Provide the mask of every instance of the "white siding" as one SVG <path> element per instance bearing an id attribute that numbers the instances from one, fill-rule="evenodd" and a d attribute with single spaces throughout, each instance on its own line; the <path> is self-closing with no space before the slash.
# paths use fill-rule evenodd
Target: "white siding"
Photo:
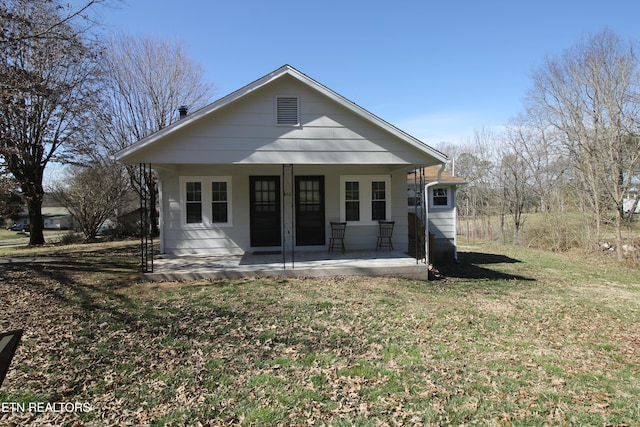
<path id="1" fill-rule="evenodd" d="M 453 209 L 433 211 L 429 212 L 429 228 L 431 233 L 435 235 L 436 238 L 452 238 L 455 234 L 455 219 L 453 215 Z"/>
<path id="2" fill-rule="evenodd" d="M 181 163 L 200 164 L 224 163 L 273 164 L 394 164 L 398 165 L 433 164 L 433 158 L 377 126 L 353 113 L 293 78 L 287 76 L 244 97 L 170 135 L 153 145 L 140 150 L 126 160 L 131 163 L 142 162 L 156 164 L 170 164 L 179 159 Z M 298 96 L 300 101 L 301 126 L 276 126 L 275 107 L 275 97 L 285 95 Z"/>
<path id="3" fill-rule="evenodd" d="M 163 188 L 163 204 L 162 209 L 164 213 L 162 227 L 164 252 L 175 254 L 209 254 L 216 255 L 244 253 L 243 247 L 249 247 L 249 216 L 248 209 L 241 208 L 248 205 L 248 175 L 239 175 L 233 171 L 233 167 L 228 166 L 181 166 L 169 173 L 160 171 Z M 187 177 L 217 176 L 222 175 L 231 177 L 234 189 L 232 193 L 233 221 L 234 227 L 210 227 L 189 225 L 188 227 L 182 223 L 180 193 L 180 175 Z M 271 167 L 271 170 L 259 170 L 260 173 L 276 175 L 280 173 L 279 168 Z"/>
<path id="4" fill-rule="evenodd" d="M 451 186 L 438 186 L 435 188 L 447 188 L 449 199 L 449 205 L 445 207 L 440 207 L 430 206 L 428 215 L 429 227 L 429 232 L 434 235 L 435 241 L 435 245 L 436 259 L 446 259 L 449 255 L 453 256 L 456 244 L 456 211 L 455 207 L 456 199 L 456 188 L 454 184 Z M 430 193 L 429 198 L 430 203 L 433 201 Z"/>
<path id="5" fill-rule="evenodd" d="M 208 254 L 212 255 L 239 254 L 253 250 L 250 245 L 249 212 L 249 177 L 253 175 L 282 175 L 283 169 L 281 165 L 259 165 L 253 166 L 233 165 L 185 165 L 169 169 L 159 169 L 162 186 L 163 217 L 161 226 L 164 252 L 171 254 Z M 326 244 L 330 233 L 329 222 L 340 219 L 340 175 L 391 175 L 391 220 L 396 221 L 393 242 L 396 249 L 406 248 L 408 244 L 408 225 L 406 191 L 406 174 L 403 169 L 392 173 L 387 166 L 368 166 L 364 165 L 338 166 L 298 165 L 293 167 L 293 175 L 320 175 L 325 177 L 325 208 Z M 231 176 L 233 189 L 232 195 L 233 219 L 233 227 L 194 227 L 191 223 L 188 227 L 181 223 L 180 176 L 201 176 Z M 348 250 L 375 249 L 377 234 L 377 225 L 348 226 L 345 242 Z M 326 250 L 327 244 L 320 246 L 296 247 L 296 250 Z M 283 186 L 285 180 L 281 179 L 281 193 L 291 192 Z M 290 204 L 292 199 L 285 199 L 285 205 Z M 291 229 L 286 223 L 283 227 Z"/>

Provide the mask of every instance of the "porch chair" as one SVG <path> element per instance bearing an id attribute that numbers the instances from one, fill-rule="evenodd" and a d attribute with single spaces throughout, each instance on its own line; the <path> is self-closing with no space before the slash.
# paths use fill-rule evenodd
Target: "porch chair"
<path id="1" fill-rule="evenodd" d="M 379 225 L 379 234 L 378 232 L 376 251 L 383 247 L 387 247 L 391 250 L 393 250 L 392 238 L 395 221 L 378 221 Z"/>
<path id="2" fill-rule="evenodd" d="M 343 254 L 346 250 L 344 242 L 347 222 L 330 222 L 331 230 L 331 234 L 329 247 L 328 251 L 331 252 L 339 242 Z"/>

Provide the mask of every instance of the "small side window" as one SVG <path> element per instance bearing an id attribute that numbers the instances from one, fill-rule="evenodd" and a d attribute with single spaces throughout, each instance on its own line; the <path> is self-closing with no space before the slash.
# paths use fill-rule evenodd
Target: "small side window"
<path id="1" fill-rule="evenodd" d="M 448 196 L 447 189 L 445 188 L 437 188 L 433 190 L 433 205 L 436 206 L 448 206 Z"/>

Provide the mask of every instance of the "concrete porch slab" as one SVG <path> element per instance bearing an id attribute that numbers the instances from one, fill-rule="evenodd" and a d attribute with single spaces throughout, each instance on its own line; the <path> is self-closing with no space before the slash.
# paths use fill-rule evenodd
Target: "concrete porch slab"
<path id="1" fill-rule="evenodd" d="M 427 265 L 400 251 L 348 251 L 344 253 L 338 252 L 297 252 L 292 260 L 290 253 L 284 260 L 282 254 L 253 254 L 249 253 L 239 256 L 178 256 L 160 255 L 155 258 L 153 272 L 143 274 L 144 279 L 150 281 L 187 281 L 207 279 L 254 277 L 316 277 L 339 276 L 391 276 L 427 279 Z"/>

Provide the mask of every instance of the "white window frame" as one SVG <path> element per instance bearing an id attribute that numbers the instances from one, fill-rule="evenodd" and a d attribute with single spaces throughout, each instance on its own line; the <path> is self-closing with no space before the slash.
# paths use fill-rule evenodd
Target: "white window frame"
<path id="1" fill-rule="evenodd" d="M 370 197 L 371 211 L 371 215 L 373 218 L 373 203 L 376 202 L 380 202 L 380 201 L 384 202 L 385 208 L 385 213 L 384 218 L 380 219 L 375 219 L 375 221 L 389 221 L 389 213 L 387 208 L 389 204 L 388 195 L 389 185 L 386 180 L 377 180 L 373 179 L 371 182 Z M 374 196 L 373 183 L 376 182 L 382 182 L 384 185 L 384 199 L 374 199 L 373 194 Z"/>
<path id="2" fill-rule="evenodd" d="M 451 208 L 451 204 L 452 192 L 450 188 L 441 186 L 437 186 L 430 189 L 429 190 L 430 209 L 446 209 Z M 435 205 L 436 190 L 445 190 L 447 195 L 447 203 L 444 205 Z"/>
<path id="3" fill-rule="evenodd" d="M 353 175 L 355 176 L 342 175 L 340 178 L 340 215 L 341 221 L 346 221 L 346 182 L 359 182 L 360 210 L 360 221 L 347 221 L 349 225 L 360 226 L 373 225 L 377 225 L 378 221 L 372 219 L 372 182 L 377 181 L 385 182 L 385 220 L 391 220 L 391 175 Z"/>
<path id="4" fill-rule="evenodd" d="M 230 184 L 229 180 L 225 179 L 214 179 L 207 182 L 211 185 L 210 192 L 211 199 L 209 205 L 211 209 L 211 215 L 210 219 L 213 224 L 218 225 L 224 225 L 228 224 L 231 220 L 230 215 L 230 202 L 231 204 L 230 195 Z M 213 183 L 222 183 L 226 184 L 225 189 L 225 193 L 226 199 L 223 201 L 213 201 Z M 218 221 L 214 221 L 213 214 L 213 210 L 214 204 L 224 204 L 226 207 L 226 216 L 227 220 L 224 222 Z"/>
<path id="5" fill-rule="evenodd" d="M 204 208 L 203 201 L 204 197 L 203 192 L 203 183 L 199 180 L 186 180 L 183 187 L 184 191 L 184 201 L 183 205 L 184 209 L 184 223 L 189 226 L 196 225 L 196 226 L 201 225 L 204 221 L 205 214 L 204 213 Z M 187 209 L 190 204 L 199 205 L 200 209 L 201 222 L 188 222 L 188 218 Z M 188 194 L 187 185 L 189 184 L 200 184 L 199 192 L 200 196 L 200 200 L 188 200 Z"/>
<path id="6" fill-rule="evenodd" d="M 232 181 L 230 176 L 180 176 L 180 217 L 182 227 L 188 229 L 209 229 L 219 227 L 233 227 L 232 198 Z M 200 182 L 202 191 L 202 223 L 186 223 L 186 186 L 187 182 Z M 227 217 L 228 221 L 223 223 L 212 221 L 212 182 L 225 182 L 227 186 Z"/>
<path id="7" fill-rule="evenodd" d="M 342 221 L 347 221 L 352 223 L 357 222 L 362 219 L 361 214 L 362 195 L 361 184 L 359 180 L 345 180 L 342 184 L 342 190 L 344 193 L 344 199 L 341 203 L 341 207 L 345 214 L 341 214 Z M 347 212 L 346 205 L 347 201 L 352 202 L 357 202 L 358 208 L 358 216 L 359 220 L 357 221 L 347 219 Z M 347 191 L 346 187 L 347 183 L 354 183 L 358 184 L 358 196 L 357 200 L 353 199 L 347 200 Z"/>
<path id="8" fill-rule="evenodd" d="M 274 102 L 274 121 L 276 126 L 289 127 L 300 127 L 301 120 L 300 103 L 300 97 L 293 95 L 276 95 Z M 296 99 L 296 110 L 297 118 L 296 123 L 279 123 L 279 111 L 278 106 L 279 100 L 285 98 Z"/>

